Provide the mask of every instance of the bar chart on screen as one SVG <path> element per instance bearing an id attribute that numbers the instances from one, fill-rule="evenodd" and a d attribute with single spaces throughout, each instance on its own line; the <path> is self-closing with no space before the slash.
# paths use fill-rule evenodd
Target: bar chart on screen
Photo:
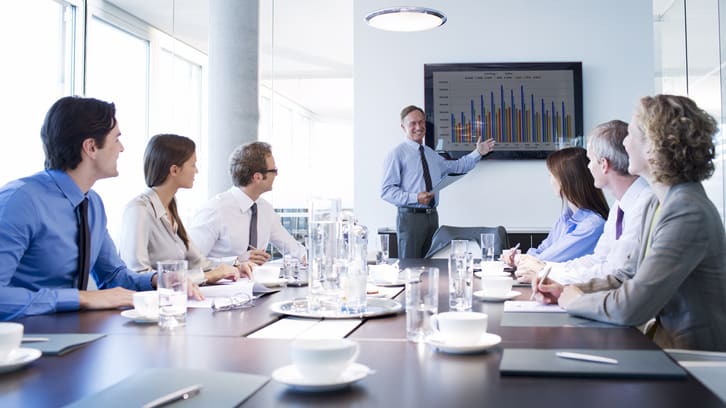
<path id="1" fill-rule="evenodd" d="M 538 65 L 526 64 L 501 64 L 492 66 L 485 64 L 434 66 L 429 69 L 427 95 L 429 117 L 435 136 L 436 150 L 449 152 L 471 151 L 478 139 L 495 139 L 498 152 L 538 153 L 537 158 L 541 158 L 547 153 L 566 146 L 581 145 L 582 135 L 581 76 L 578 70 L 543 64 Z"/>

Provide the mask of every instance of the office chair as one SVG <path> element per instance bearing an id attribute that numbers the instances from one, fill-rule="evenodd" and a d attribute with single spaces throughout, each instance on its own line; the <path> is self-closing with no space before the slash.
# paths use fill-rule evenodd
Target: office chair
<path id="1" fill-rule="evenodd" d="M 425 256 L 426 259 L 435 258 L 447 258 L 450 250 L 450 241 L 455 239 L 473 241 L 479 249 L 480 247 L 480 234 L 485 233 L 491 233 L 495 234 L 494 250 L 494 256 L 500 255 L 503 249 L 509 248 L 507 233 L 506 229 L 502 226 L 492 227 L 460 227 L 441 225 L 433 235 L 431 247 Z M 474 257 L 480 257 L 482 252 L 478 252 Z"/>

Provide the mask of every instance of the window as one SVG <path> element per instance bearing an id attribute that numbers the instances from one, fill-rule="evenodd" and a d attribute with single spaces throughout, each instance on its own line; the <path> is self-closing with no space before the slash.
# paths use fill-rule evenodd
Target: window
<path id="1" fill-rule="evenodd" d="M 0 77 L 2 81 L 3 97 L 0 101 L 0 111 L 5 113 L 0 123 L 0 134 L 3 139 L 3 147 L 0 151 L 0 160 L 3 164 L 3 171 L 0 175 L 0 186 L 11 180 L 32 174 L 44 168 L 44 156 L 40 135 L 40 129 L 47 109 L 60 97 L 77 92 L 76 84 L 75 57 L 79 48 L 78 38 L 82 38 L 77 29 L 78 16 L 82 14 L 74 3 L 45 0 L 7 2 L 3 4 L 3 12 L 0 18 L 0 45 L 4 63 L 0 65 Z M 32 15 L 32 19 L 17 17 Z"/>
<path id="2" fill-rule="evenodd" d="M 148 102 L 149 42 L 94 16 L 89 20 L 87 47 L 86 96 L 112 102 L 116 104 L 116 115 L 122 135 L 121 140 L 125 149 L 121 154 L 118 161 L 119 177 L 101 180 L 92 187 L 103 197 L 108 219 L 108 228 L 112 237 L 117 238 L 124 205 L 145 187 L 142 164 L 144 151 L 148 137 Z"/>

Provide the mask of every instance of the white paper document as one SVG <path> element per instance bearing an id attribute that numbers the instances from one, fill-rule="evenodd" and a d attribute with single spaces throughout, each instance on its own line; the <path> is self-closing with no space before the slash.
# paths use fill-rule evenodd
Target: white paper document
<path id="1" fill-rule="evenodd" d="M 311 339 L 336 339 L 343 338 L 355 329 L 363 321 L 358 319 L 314 319 L 291 317 L 286 317 L 259 330 L 246 337 L 253 338 L 271 338 L 294 339 L 298 338 Z"/>
<path id="2" fill-rule="evenodd" d="M 431 193 L 438 193 L 444 188 L 463 177 L 466 174 L 451 174 L 443 177 L 432 189 Z"/>
<path id="3" fill-rule="evenodd" d="M 221 297 L 228 298 L 244 294 L 251 298 L 253 295 L 253 288 L 255 284 L 253 281 L 246 279 L 242 279 L 235 282 L 231 281 L 222 281 L 218 284 L 205 286 L 200 286 L 199 289 L 205 299 L 201 301 L 192 299 L 188 299 L 187 304 L 187 308 L 211 308 L 215 298 Z"/>
<path id="4" fill-rule="evenodd" d="M 550 305 L 542 304 L 536 301 L 504 301 L 504 312 L 532 312 L 555 313 L 565 313 L 567 311 L 558 305 Z"/>

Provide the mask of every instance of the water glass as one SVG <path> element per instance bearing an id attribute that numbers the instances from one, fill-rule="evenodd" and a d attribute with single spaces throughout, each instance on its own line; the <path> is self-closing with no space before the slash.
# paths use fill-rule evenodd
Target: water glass
<path id="1" fill-rule="evenodd" d="M 482 262 L 487 261 L 494 261 L 494 252 L 495 234 L 491 233 L 482 233 L 480 237 L 481 242 L 482 258 Z"/>
<path id="2" fill-rule="evenodd" d="M 341 310 L 346 313 L 354 314 L 358 314 L 366 312 L 367 304 L 367 282 L 368 278 L 367 269 L 357 262 L 351 262 L 347 268 L 347 272 L 341 276 L 341 284 L 343 295 L 343 299 L 341 303 Z"/>
<path id="3" fill-rule="evenodd" d="M 449 309 L 453 311 L 464 311 L 471 310 L 472 306 L 473 270 L 469 267 L 471 262 L 472 256 L 471 252 L 464 255 L 466 256 L 458 256 L 452 253 L 449 257 Z"/>
<path id="4" fill-rule="evenodd" d="M 188 264 L 186 260 L 169 260 L 157 263 L 157 270 L 158 274 L 157 283 L 159 298 L 159 326 L 163 329 L 173 329 L 177 327 L 185 325 L 186 319 L 187 297 L 187 276 Z"/>
<path id="5" fill-rule="evenodd" d="M 389 258 L 389 234 L 383 234 L 379 236 L 380 249 L 376 255 L 376 264 L 386 264 Z"/>
<path id="6" fill-rule="evenodd" d="M 405 268 L 406 328 L 408 341 L 416 342 L 420 342 L 424 341 L 425 337 L 433 333 L 431 322 L 431 317 L 438 312 L 438 293 L 439 269 L 434 267 L 422 267 L 418 268 Z"/>
<path id="7" fill-rule="evenodd" d="M 450 253 L 459 256 L 464 256 L 468 251 L 468 247 L 469 241 L 467 240 L 451 240 L 451 249 Z"/>
<path id="8" fill-rule="evenodd" d="M 295 282 L 299 281 L 299 276 L 300 260 L 296 257 L 286 252 L 283 255 L 283 259 L 282 276 L 290 282 Z"/>

